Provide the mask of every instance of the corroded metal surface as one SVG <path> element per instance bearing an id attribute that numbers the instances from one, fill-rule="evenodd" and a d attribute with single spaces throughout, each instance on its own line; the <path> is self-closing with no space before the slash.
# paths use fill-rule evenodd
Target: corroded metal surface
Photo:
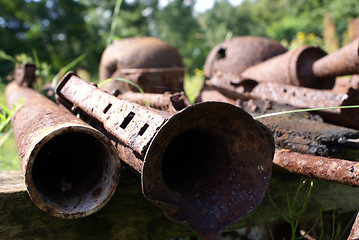
<path id="1" fill-rule="evenodd" d="M 268 127 L 272 132 L 276 142 L 276 146 L 298 152 L 322 156 L 335 156 L 350 149 L 354 150 L 358 148 L 353 146 L 352 142 L 359 138 L 359 132 L 355 130 L 322 122 L 318 116 L 313 116 L 309 114 L 301 114 L 297 113 L 293 114 L 264 118 L 259 120 Z"/>
<path id="2" fill-rule="evenodd" d="M 185 92 L 181 92 L 172 94 L 168 92 L 166 92 L 163 94 L 140 93 L 131 92 L 126 92 L 119 95 L 118 98 L 134 102 L 143 106 L 149 105 L 148 106 L 153 108 L 174 113 L 190 105 L 184 93 Z"/>
<path id="3" fill-rule="evenodd" d="M 359 90 L 359 74 L 355 74 L 357 75 L 353 75 L 350 80 L 350 87 L 356 90 Z"/>
<path id="4" fill-rule="evenodd" d="M 313 65 L 313 71 L 316 76 L 321 77 L 328 77 L 350 75 L 359 73 L 359 38 L 351 43 L 332 53 L 316 61 Z"/>
<path id="5" fill-rule="evenodd" d="M 354 39 L 359 38 L 359 18 L 355 18 L 351 23 L 353 32 L 352 38 Z"/>
<path id="6" fill-rule="evenodd" d="M 23 103 L 13 116 L 11 122 L 28 193 L 35 204 L 44 211 L 57 217 L 70 218 L 84 217 L 98 210 L 108 202 L 117 185 L 120 173 L 120 163 L 115 150 L 109 141 L 103 134 L 41 95 L 32 89 L 20 87 L 13 81 L 6 88 L 5 92 L 8 105 L 18 104 L 19 100 L 23 98 Z"/>
<path id="7" fill-rule="evenodd" d="M 14 80 L 19 86 L 32 87 L 33 83 L 34 83 L 35 79 L 36 66 L 34 64 L 30 63 L 25 63 L 27 64 L 18 64 L 15 66 L 14 75 Z"/>
<path id="8" fill-rule="evenodd" d="M 207 79 L 211 78 L 216 71 L 221 71 L 234 73 L 238 75 L 244 70 L 249 67 L 263 61 L 280 54 L 286 52 L 286 49 L 277 42 L 273 40 L 267 38 L 248 36 L 240 36 L 242 37 L 237 37 L 219 44 L 213 48 L 207 57 L 204 67 L 204 75 Z"/>
<path id="9" fill-rule="evenodd" d="M 285 169 L 290 172 L 316 178 L 345 184 L 358 187 L 359 185 L 359 163 L 354 161 L 349 161 L 340 159 L 317 156 L 313 156 L 308 154 L 304 154 L 285 150 L 276 150 L 274 157 L 273 163 L 280 167 Z"/>
<path id="10" fill-rule="evenodd" d="M 205 83 L 205 85 L 203 89 L 201 90 L 200 95 L 196 98 L 195 102 L 198 103 L 202 102 L 215 101 L 224 102 L 229 103 L 235 105 L 236 103 L 237 102 L 233 99 L 227 97 L 222 94 L 210 86 Z"/>
<path id="11" fill-rule="evenodd" d="M 274 152 L 274 142 L 271 135 L 267 129 L 242 110 L 230 104 L 215 102 L 202 103 L 190 106 L 175 114 L 158 111 L 152 111 L 148 108 L 121 100 L 83 81 L 75 75 L 68 74 L 56 89 L 59 97 L 73 104 L 86 114 L 101 122 L 105 132 L 119 148 L 119 154 L 121 159 L 134 170 L 141 174 L 142 190 L 145 197 L 164 210 L 166 216 L 174 221 L 183 223 L 206 239 L 214 239 L 225 228 L 250 212 L 260 203 L 265 194 L 271 174 L 272 159 Z"/>
<path id="12" fill-rule="evenodd" d="M 247 69 L 241 73 L 242 79 L 248 79 L 260 82 L 273 82 L 290 85 L 321 89 L 332 89 L 335 83 L 335 78 L 330 76 L 322 76 L 322 78 L 314 74 L 312 69 L 315 62 L 327 55 L 326 53 L 318 47 L 312 47 L 304 46 L 274 57 L 266 61 L 253 66 Z"/>
<path id="13" fill-rule="evenodd" d="M 256 99 L 269 100 L 290 105 L 301 108 L 320 108 L 341 106 L 348 105 L 359 105 L 359 91 L 350 88 L 347 93 L 337 93 L 327 90 L 319 90 L 270 82 L 257 83 L 253 81 L 243 81 L 241 85 L 234 87 L 231 83 L 235 76 L 222 73 L 216 75 L 211 81 L 212 86 L 226 96 L 236 99 L 237 98 Z M 359 128 L 359 109 L 354 108 L 352 109 L 337 109 L 325 110 L 318 112 L 326 119 L 331 122 L 354 128 Z"/>
<path id="14" fill-rule="evenodd" d="M 99 78 L 101 82 L 109 78 L 117 78 L 115 77 L 125 78 L 136 83 L 146 92 L 159 93 L 163 93 L 167 91 L 176 92 L 183 90 L 183 80 L 184 70 L 181 57 L 177 49 L 158 39 L 151 37 L 142 37 L 140 38 L 128 38 L 118 41 L 116 40 L 104 50 L 99 67 Z M 110 81 L 101 87 L 110 93 L 116 89 L 122 92 L 129 91 L 139 91 L 128 83 L 119 81 Z"/>

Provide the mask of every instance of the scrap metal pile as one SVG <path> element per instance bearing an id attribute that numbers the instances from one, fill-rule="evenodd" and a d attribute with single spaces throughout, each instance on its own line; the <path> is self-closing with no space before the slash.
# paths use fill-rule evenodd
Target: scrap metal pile
<path id="1" fill-rule="evenodd" d="M 320 117 L 306 114 L 302 117 L 285 117 L 278 121 L 264 118 L 259 121 L 252 117 L 274 110 L 277 105 L 283 109 L 332 107 L 346 105 L 359 105 L 358 91 L 350 86 L 345 93 L 332 90 L 337 76 L 359 74 L 359 38 L 336 52 L 328 55 L 318 47 L 302 47 L 289 52 L 273 40 L 256 37 L 238 37 L 220 44 L 211 51 L 204 66 L 205 85 L 196 103 L 191 106 L 181 91 L 183 80 L 183 65 L 177 50 L 154 38 L 134 38 L 115 42 L 105 50 L 100 63 L 100 81 L 112 78 L 100 88 L 83 80 L 73 73 L 68 73 L 56 88 L 56 104 L 30 88 L 33 77 L 26 66 L 15 71 L 14 80 L 6 89 L 6 97 L 9 105 L 15 104 L 23 97 L 24 103 L 11 119 L 22 169 L 29 195 L 36 205 L 46 212 L 57 217 L 72 218 L 84 217 L 98 210 L 109 201 L 119 181 L 122 163 L 141 178 L 142 191 L 145 198 L 161 208 L 169 219 L 187 226 L 206 239 L 213 239 L 227 227 L 249 213 L 260 204 L 266 193 L 272 172 L 272 165 L 295 173 L 356 186 L 359 179 L 359 165 L 354 161 L 327 157 L 341 148 L 358 148 L 359 109 L 325 110 L 316 112 Z M 116 77 L 127 78 L 139 85 L 146 93 L 137 93 L 130 83 L 114 81 Z M 353 227 L 352 236 L 357 232 L 357 227 Z M 353 76 L 352 86 L 357 87 Z M 326 121 L 340 126 L 322 122 L 321 118 Z"/>

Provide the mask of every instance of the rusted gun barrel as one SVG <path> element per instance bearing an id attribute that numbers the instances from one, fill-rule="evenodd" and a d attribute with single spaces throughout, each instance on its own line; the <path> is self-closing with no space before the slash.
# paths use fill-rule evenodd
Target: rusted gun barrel
<path id="1" fill-rule="evenodd" d="M 290 151 L 286 149 L 276 150 L 273 161 L 274 164 L 290 172 L 316 178 L 340 183 L 348 185 L 353 186 L 359 187 L 359 166 L 358 162 L 320 156 L 316 156 L 295 152 Z M 143 101 L 140 105 L 146 105 Z"/>
<path id="2" fill-rule="evenodd" d="M 315 156 L 301 153 L 297 152 L 293 152 L 286 149 L 276 150 L 273 161 L 274 164 L 290 172 L 307 176 L 340 183 L 359 187 L 359 163 L 357 162 L 340 159 L 326 157 L 320 156 Z M 138 103 L 142 105 L 146 105 L 144 101 Z M 130 100 L 132 98 L 127 98 Z"/>
<path id="3" fill-rule="evenodd" d="M 212 78 L 210 84 L 224 95 L 235 99 L 240 98 L 262 99 L 263 100 L 267 99 L 275 102 L 292 105 L 292 106 L 300 108 L 321 108 L 342 106 L 349 105 L 359 105 L 359 91 L 354 89 L 350 88 L 347 93 L 338 93 L 327 90 L 320 90 L 282 84 L 271 82 L 264 82 L 258 83 L 254 81 L 243 81 L 242 84 L 237 87 L 232 86 L 231 81 L 237 76 L 221 73 Z M 319 112 L 327 121 L 353 128 L 359 129 L 359 108 L 353 108 L 351 109 L 338 109 L 324 110 Z"/>
<path id="4" fill-rule="evenodd" d="M 284 84 L 320 89 L 332 89 L 335 83 L 335 78 L 331 76 L 317 76 L 313 70 L 313 64 L 320 59 L 327 55 L 325 52 L 318 47 L 313 47 L 303 46 L 272 58 L 268 60 L 248 68 L 240 74 L 239 83 L 244 79 L 249 79 L 261 82 L 274 82 Z"/>
<path id="5" fill-rule="evenodd" d="M 313 65 L 313 73 L 318 77 L 331 77 L 348 75 L 359 74 L 359 38 L 351 43 L 332 53 L 316 61 Z"/>
<path id="6" fill-rule="evenodd" d="M 128 100 L 129 101 L 134 102 L 143 106 L 149 105 L 148 106 L 153 108 L 174 113 L 190 105 L 184 93 L 185 92 L 180 92 L 171 94 L 170 92 L 166 92 L 162 94 L 150 93 L 126 92 L 117 96 L 120 99 Z"/>
<path id="7" fill-rule="evenodd" d="M 56 89 L 58 100 L 68 107 L 75 106 L 80 113 L 86 117 L 91 117 L 97 121 L 96 125 L 112 140 L 116 147 L 121 160 L 135 172 L 141 176 L 142 191 L 145 197 L 164 210 L 166 216 L 176 222 L 181 222 L 207 239 L 213 239 L 225 228 L 250 212 L 260 203 L 265 194 L 271 174 L 272 159 L 274 151 L 274 144 L 272 135 L 266 128 L 241 109 L 229 104 L 217 102 L 210 102 L 190 106 L 175 114 L 151 109 L 115 97 L 82 80 L 74 74 L 68 73 Z"/>
<path id="8" fill-rule="evenodd" d="M 12 117 L 11 122 L 27 190 L 33 202 L 42 210 L 56 217 L 69 218 L 77 218 L 86 216 L 98 210 L 108 202 L 117 185 L 120 174 L 120 163 L 116 151 L 109 140 L 101 133 L 73 115 L 65 109 L 60 107 L 32 89 L 18 86 L 14 81 L 6 87 L 5 93 L 8 106 L 16 105 L 21 98 L 24 102 Z"/>
<path id="9" fill-rule="evenodd" d="M 353 186 L 359 187 L 359 163 L 354 161 L 350 161 L 346 160 L 312 155 L 288 151 L 284 149 L 285 150 L 276 150 L 275 153 L 273 163 L 278 166 L 285 169 L 290 172 L 303 175 L 310 177 L 313 177 L 329 181 L 332 181 L 348 185 Z"/>
<path id="10" fill-rule="evenodd" d="M 22 64 L 16 64 L 13 76 L 14 80 L 19 86 L 32 87 L 33 84 L 35 80 L 35 76 L 36 68 L 35 64 L 31 63 L 26 63 Z"/>

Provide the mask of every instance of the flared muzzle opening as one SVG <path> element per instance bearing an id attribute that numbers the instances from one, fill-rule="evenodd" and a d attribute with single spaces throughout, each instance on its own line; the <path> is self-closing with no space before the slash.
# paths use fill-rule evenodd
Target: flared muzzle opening
<path id="1" fill-rule="evenodd" d="M 168 120 L 154 138 L 146 154 L 142 174 L 142 186 L 145 197 L 163 209 L 167 217 L 175 221 L 184 223 L 205 238 L 212 239 L 226 227 L 251 211 L 260 203 L 266 192 L 271 174 L 271 167 L 274 148 L 272 141 L 268 141 L 268 136 L 263 130 L 264 126 L 260 125 L 246 112 L 233 105 L 219 102 L 206 102 L 191 106 L 178 113 Z"/>

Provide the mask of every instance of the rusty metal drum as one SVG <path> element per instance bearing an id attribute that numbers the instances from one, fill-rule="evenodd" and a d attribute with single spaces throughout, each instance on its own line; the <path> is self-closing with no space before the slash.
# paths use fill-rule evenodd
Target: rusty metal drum
<path id="1" fill-rule="evenodd" d="M 129 80 L 139 85 L 145 92 L 156 93 L 163 93 L 167 91 L 177 92 L 183 89 L 183 80 L 184 70 L 181 56 L 176 48 L 159 39 L 152 37 L 137 37 L 135 38 L 128 38 L 121 40 L 116 40 L 109 46 L 103 52 L 99 68 L 99 79 L 101 83 L 107 79 L 122 78 Z M 101 88 L 111 93 L 117 89 L 122 92 L 131 91 L 138 91 L 138 88 L 127 82 L 121 81 L 111 81 L 105 83 Z"/>
<path id="2" fill-rule="evenodd" d="M 206 79 L 210 79 L 216 71 L 227 72 L 239 75 L 242 71 L 251 66 L 283 53 L 287 50 L 276 41 L 267 38 L 250 36 L 240 36 L 242 37 L 237 37 L 219 44 L 213 48 L 207 57 L 204 67 L 204 75 Z"/>

